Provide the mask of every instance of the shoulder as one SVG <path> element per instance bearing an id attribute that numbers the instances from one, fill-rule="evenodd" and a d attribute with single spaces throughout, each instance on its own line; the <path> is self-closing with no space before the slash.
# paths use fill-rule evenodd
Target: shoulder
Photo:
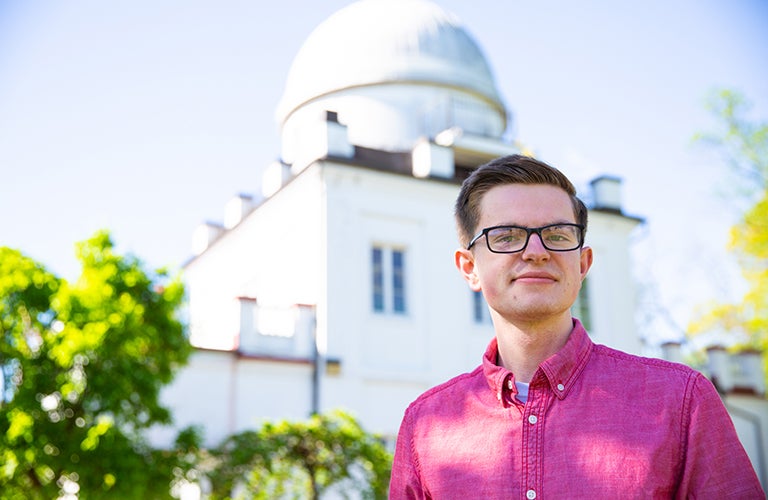
<path id="1" fill-rule="evenodd" d="M 633 401 L 633 409 L 639 413 L 650 412 L 658 416 L 664 415 L 670 423 L 678 422 L 680 435 L 686 435 L 689 427 L 697 414 L 707 414 L 711 416 L 711 423 L 724 421 L 727 415 L 719 394 L 711 381 L 700 372 L 686 365 L 655 358 L 644 357 L 630 354 L 601 345 L 596 345 L 587 366 L 583 382 L 586 387 L 598 388 L 602 394 Z"/>
<path id="2" fill-rule="evenodd" d="M 594 344 L 593 354 L 601 361 L 611 362 L 608 360 L 613 360 L 618 363 L 630 366 L 635 369 L 639 368 L 644 370 L 665 372 L 666 373 L 675 373 L 688 376 L 699 373 L 687 365 L 673 362 L 658 358 L 645 357 L 632 354 L 599 344 Z"/>
<path id="3" fill-rule="evenodd" d="M 593 358 L 590 363 L 593 368 L 603 372 L 607 371 L 624 383 L 632 384 L 653 385 L 659 384 L 668 390 L 675 388 L 690 392 L 696 386 L 711 385 L 708 379 L 698 371 L 686 365 L 657 358 L 651 358 L 631 354 L 602 345 L 595 344 L 592 354 Z"/>

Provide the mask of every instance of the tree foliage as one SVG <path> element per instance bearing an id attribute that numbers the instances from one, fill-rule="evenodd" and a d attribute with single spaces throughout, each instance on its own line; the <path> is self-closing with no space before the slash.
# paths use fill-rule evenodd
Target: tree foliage
<path id="1" fill-rule="evenodd" d="M 364 431 L 354 418 L 339 410 L 331 413 L 314 415 L 306 421 L 292 422 L 287 420 L 264 423 L 260 429 L 242 432 L 231 436 L 213 453 L 213 464 L 207 473 L 212 485 L 212 499 L 235 498 L 271 499 L 276 498 L 317 499 L 324 493 L 332 490 L 341 496 L 356 491 L 357 497 L 378 499 L 386 497 L 391 468 L 391 456 L 379 438 Z"/>
<path id="2" fill-rule="evenodd" d="M 717 330 L 730 333 L 744 339 L 743 344 L 761 350 L 768 356 L 768 123 L 752 122 L 745 117 L 751 106 L 742 95 L 732 91 L 720 90 L 711 97 L 709 107 L 721 126 L 717 131 L 696 137 L 720 151 L 734 174 L 740 190 L 740 197 L 747 206 L 740 221 L 731 228 L 729 247 L 737 256 L 749 290 L 739 303 L 720 303 L 711 305 L 703 315 L 690 325 L 689 331 L 693 334 Z"/>
<path id="3" fill-rule="evenodd" d="M 192 349 L 175 314 L 183 298 L 183 287 L 178 279 L 170 279 L 165 272 L 147 273 L 137 258 L 117 254 L 108 233 L 102 232 L 77 245 L 77 255 L 83 269 L 77 282 L 67 283 L 18 251 L 4 247 L 0 248 L 0 363 L 4 372 L 0 405 L 0 490 L 5 498 L 54 498 L 77 491 L 80 498 L 160 498 L 169 496 L 170 481 L 180 462 L 173 451 L 154 451 L 141 439 L 141 431 L 154 424 L 170 422 L 170 412 L 159 403 L 159 390 L 171 381 L 175 371 L 185 363 Z"/>
<path id="4" fill-rule="evenodd" d="M 694 139 L 717 150 L 733 172 L 735 181 L 741 184 L 744 189 L 743 196 L 750 202 L 754 195 L 761 196 L 768 185 L 768 123 L 754 122 L 747 118 L 751 105 L 744 96 L 734 90 L 720 89 L 712 92 L 707 102 L 708 109 L 716 119 L 718 124 L 717 129 L 711 132 L 697 134 Z"/>
<path id="5" fill-rule="evenodd" d="M 4 499 L 48 499 L 52 498 L 117 499 L 171 498 L 187 485 L 210 483 L 213 498 L 316 498 L 330 490 L 343 497 L 353 491 L 364 498 L 386 498 L 392 458 L 376 435 L 367 434 L 353 418 L 344 412 L 316 415 L 303 422 L 266 422 L 261 428 L 230 436 L 217 450 L 202 449 L 202 429 L 190 428 L 181 431 L 172 450 L 156 450 L 141 436 L 152 424 L 170 424 L 171 414 L 159 401 L 160 391 L 187 360 L 193 350 L 175 313 L 183 301 L 183 285 L 162 271 L 148 273 L 136 257 L 117 254 L 108 233 L 102 231 L 76 247 L 82 270 L 79 280 L 69 284 L 17 250 L 0 246 L 0 381 L 0 496 Z"/>

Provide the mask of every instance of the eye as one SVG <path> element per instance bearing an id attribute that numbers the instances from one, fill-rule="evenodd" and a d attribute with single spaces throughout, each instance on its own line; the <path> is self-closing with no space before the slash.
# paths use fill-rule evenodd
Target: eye
<path id="1" fill-rule="evenodd" d="M 573 226 L 551 226 L 544 229 L 542 233 L 545 239 L 549 242 L 555 243 L 570 242 L 575 242 L 577 239 L 577 228 Z"/>
<path id="2" fill-rule="evenodd" d="M 546 239 L 549 241 L 556 242 L 568 241 L 572 238 L 569 235 L 561 233 L 550 233 L 546 235 Z"/>
<path id="3" fill-rule="evenodd" d="M 516 228 L 498 228 L 489 232 L 488 235 L 492 244 L 505 244 L 516 243 L 525 238 L 525 231 L 522 231 Z"/>

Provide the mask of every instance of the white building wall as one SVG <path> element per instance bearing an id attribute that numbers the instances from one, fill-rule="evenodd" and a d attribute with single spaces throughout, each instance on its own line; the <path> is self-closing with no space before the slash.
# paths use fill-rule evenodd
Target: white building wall
<path id="1" fill-rule="evenodd" d="M 636 307 L 636 285 L 632 276 L 632 265 L 629 252 L 630 235 L 639 223 L 637 220 L 618 216 L 610 213 L 591 211 L 589 215 L 589 226 L 585 244 L 593 248 L 594 262 L 587 278 L 588 293 L 590 302 L 591 320 L 590 335 L 594 342 L 603 344 L 633 354 L 642 355 L 642 344 L 637 332 L 635 313 Z"/>
<path id="2" fill-rule="evenodd" d="M 452 212 L 458 186 L 448 182 L 417 180 L 407 176 L 326 163 L 324 176 L 328 198 L 328 268 L 335 271 L 329 272 L 327 317 L 317 325 L 325 323 L 329 333 L 328 354 L 342 360 L 341 375 L 324 381 L 323 404 L 327 409 L 340 406 L 355 409 L 361 418 L 376 431 L 394 435 L 406 405 L 430 386 L 477 364 L 483 351 L 475 351 L 470 362 L 466 357 L 466 330 L 460 327 L 462 317 L 467 324 L 471 313 L 470 292 L 453 266 L 453 252 L 457 246 Z M 372 305 L 371 248 L 375 244 L 405 250 L 407 314 L 374 313 Z"/>
<path id="3" fill-rule="evenodd" d="M 741 442 L 747 452 L 764 489 L 768 489 L 768 401 L 763 394 L 743 394 L 734 393 L 724 396 L 724 402 L 728 409 Z"/>
<path id="4" fill-rule="evenodd" d="M 205 441 L 208 446 L 217 447 L 227 436 L 257 426 L 263 419 L 305 419 L 308 413 L 311 394 L 311 366 L 307 363 L 290 363 L 244 358 L 232 352 L 220 351 L 198 350 L 192 356 L 188 365 L 180 371 L 174 382 L 162 392 L 161 401 L 172 411 L 174 426 L 153 427 L 147 437 L 158 446 L 172 446 L 177 430 L 190 426 L 199 426 L 203 428 Z"/>
<path id="5" fill-rule="evenodd" d="M 256 298 L 259 304 L 268 305 L 314 304 L 319 302 L 323 276 L 324 229 L 321 224 L 323 210 L 317 173 L 309 172 L 296 178 L 282 189 L 279 194 L 267 200 L 235 227 L 211 245 L 206 252 L 188 264 L 185 270 L 185 279 L 189 296 L 189 314 L 192 344 L 200 347 L 216 349 L 231 349 L 236 347 L 239 327 L 239 310 L 238 297 Z"/>

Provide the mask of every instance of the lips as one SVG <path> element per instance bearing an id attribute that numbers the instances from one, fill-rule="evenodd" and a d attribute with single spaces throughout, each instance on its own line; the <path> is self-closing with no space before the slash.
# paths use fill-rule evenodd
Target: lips
<path id="1" fill-rule="evenodd" d="M 536 271 L 538 272 L 527 272 L 518 275 L 512 280 L 516 282 L 531 283 L 549 283 L 557 281 L 555 277 L 549 273 Z"/>

